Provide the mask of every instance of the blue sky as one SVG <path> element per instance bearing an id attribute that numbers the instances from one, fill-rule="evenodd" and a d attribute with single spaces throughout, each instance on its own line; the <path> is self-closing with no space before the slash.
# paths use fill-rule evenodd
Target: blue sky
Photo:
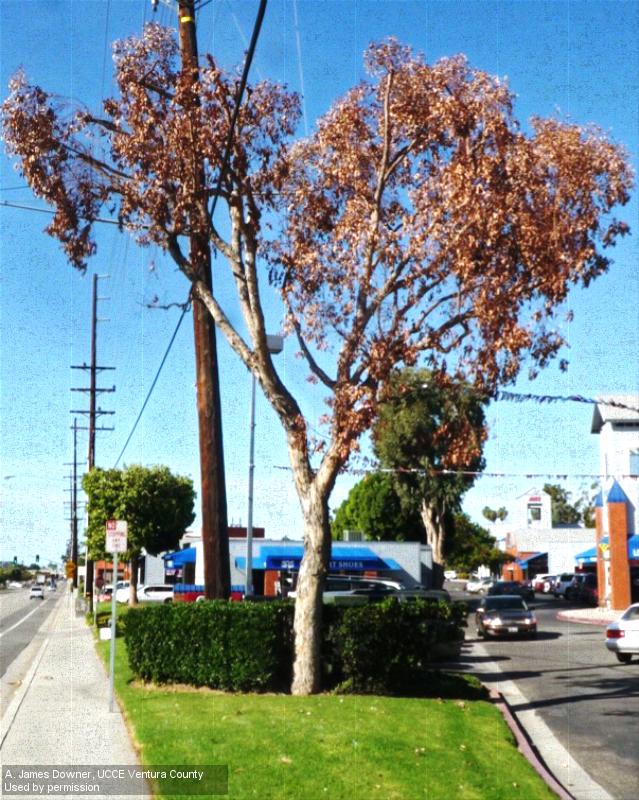
<path id="1" fill-rule="evenodd" d="M 47 215 L 0 206 L 0 558 L 57 559 L 69 535 L 65 509 L 68 466 L 72 456 L 71 409 L 86 407 L 86 397 L 70 389 L 88 385 L 87 376 L 69 366 L 88 362 L 91 274 L 110 275 L 100 283 L 99 317 L 98 362 L 117 369 L 103 374 L 100 385 L 118 388 L 99 402 L 117 413 L 103 422 L 116 431 L 97 435 L 97 464 L 112 467 L 133 425 L 177 321 L 179 311 L 150 311 L 143 306 L 155 294 L 164 302 L 184 300 L 187 284 L 158 250 L 141 250 L 110 225 L 100 231 L 98 252 L 84 277 L 69 267 L 55 242 L 42 233 Z M 425 54 L 429 61 L 463 51 L 475 66 L 509 79 L 519 120 L 558 113 L 580 123 L 595 122 L 627 147 L 636 170 L 639 147 L 639 2 L 408 2 L 385 0 L 270 0 L 251 77 L 277 80 L 305 93 L 305 121 L 300 124 L 300 135 L 349 87 L 363 77 L 362 52 L 369 42 L 392 34 Z M 9 76 L 20 66 L 44 88 L 93 107 L 111 91 L 110 42 L 138 31 L 152 16 L 150 0 L 0 0 L 0 92 L 4 97 Z M 634 233 L 615 249 L 613 268 L 587 290 L 574 291 L 568 304 L 576 316 L 566 328 L 570 369 L 563 375 L 554 364 L 531 383 L 522 374 L 516 391 L 592 396 L 639 390 L 639 338 L 638 205 L 635 197 L 622 213 Z M 529 473 L 569 474 L 598 472 L 598 439 L 589 433 L 592 408 L 574 404 L 538 405 L 498 402 L 489 408 L 490 437 L 485 450 L 487 471 L 510 473 L 506 478 L 482 477 L 466 497 L 465 507 L 478 522 L 483 505 L 502 505 L 544 479 L 526 479 Z M 164 463 L 199 482 L 191 316 L 184 321 L 155 391 L 123 458 L 124 463 Z M 279 424 L 260 396 L 257 413 L 255 522 L 273 536 L 300 536 L 300 515 Z M 230 520 L 246 522 L 250 377 L 222 343 L 220 350 Z M 212 0 L 198 16 L 200 53 L 211 50 L 227 67 L 241 63 L 257 8 L 257 1 Z M 311 416 L 323 412 L 321 399 L 306 382 L 292 342 L 276 360 Z M 5 158 L 0 155 L 0 201 L 38 205 Z M 332 506 L 342 501 L 356 477 L 344 474 L 335 489 Z M 174 25 L 174 15 L 161 5 L 156 19 Z M 87 453 L 85 432 L 78 443 L 82 458 Z M 584 481 L 569 478 L 566 485 L 575 491 Z M 275 308 L 269 308 L 270 320 L 277 325 Z"/>

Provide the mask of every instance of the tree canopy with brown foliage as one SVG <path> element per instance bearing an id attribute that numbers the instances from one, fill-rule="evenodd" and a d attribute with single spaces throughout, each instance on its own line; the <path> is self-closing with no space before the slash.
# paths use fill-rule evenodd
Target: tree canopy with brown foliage
<path id="1" fill-rule="evenodd" d="M 34 192 L 56 208 L 48 232 L 60 240 L 71 262 L 81 270 L 95 250 L 94 220 L 107 209 L 143 246 L 154 242 L 171 255 L 231 346 L 256 377 L 286 430 L 293 475 L 304 517 L 305 554 L 300 571 L 295 616 L 296 652 L 294 691 L 304 693 L 319 689 L 319 627 L 322 583 L 331 547 L 328 500 L 337 475 L 376 416 L 386 382 L 394 367 L 420 365 L 475 383 L 483 393 L 515 378 L 525 361 L 533 370 L 546 365 L 564 343 L 552 322 L 572 285 L 586 285 L 609 267 L 604 251 L 628 228 L 609 214 L 615 205 L 627 203 L 632 179 L 625 152 L 597 129 L 549 119 L 533 119 L 528 134 L 515 121 L 512 92 L 499 79 L 471 67 L 462 55 L 430 64 L 393 39 L 369 46 L 365 58 L 369 77 L 336 102 L 307 139 L 291 142 L 299 116 L 299 99 L 281 86 L 264 81 L 252 87 L 240 111 L 228 169 L 218 189 L 228 211 L 229 235 L 223 236 L 210 212 L 233 111 L 236 81 L 209 56 L 202 62 L 199 79 L 178 67 L 178 48 L 172 31 L 150 23 L 142 34 L 114 45 L 118 97 L 106 101 L 100 114 L 80 108 L 76 114 L 18 73 L 2 108 L 5 143 Z M 270 284 L 283 301 L 283 325 L 296 335 L 312 376 L 325 388 L 327 444 L 317 453 L 306 419 L 272 363 L 266 342 L 262 295 Z M 233 326 L 229 312 L 198 277 L 197 252 L 184 252 L 185 237 L 194 234 L 223 255 L 235 284 L 245 328 Z M 204 189 L 196 177 L 204 169 Z"/>

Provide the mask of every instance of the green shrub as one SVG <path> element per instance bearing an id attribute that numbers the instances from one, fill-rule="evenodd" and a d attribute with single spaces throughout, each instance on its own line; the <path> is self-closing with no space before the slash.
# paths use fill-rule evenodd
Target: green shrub
<path id="1" fill-rule="evenodd" d="M 130 665 L 134 673 L 142 679 L 159 683 L 176 682 L 234 691 L 273 691 L 289 688 L 292 659 L 292 624 L 293 606 L 289 603 L 232 603 L 224 601 L 206 601 L 197 603 L 179 603 L 130 610 L 127 616 L 126 634 Z"/>
<path id="2" fill-rule="evenodd" d="M 463 639 L 462 624 L 464 609 L 453 605 L 423 601 L 400 603 L 392 598 L 380 603 L 344 609 L 343 619 L 334 629 L 335 646 L 340 658 L 345 687 L 354 692 L 397 693 L 414 693 L 422 691 L 429 672 L 435 645 Z"/>

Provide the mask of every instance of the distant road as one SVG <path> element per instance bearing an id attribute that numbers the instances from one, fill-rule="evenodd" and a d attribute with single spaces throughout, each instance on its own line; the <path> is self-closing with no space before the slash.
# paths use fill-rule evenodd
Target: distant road
<path id="1" fill-rule="evenodd" d="M 59 598 L 64 589 L 59 589 L 55 592 L 45 591 L 45 600 L 29 599 L 29 591 L 26 587 L 21 589 L 8 589 L 0 592 L 0 677 L 4 675 L 10 665 L 32 640 L 43 623 L 55 607 L 55 600 Z"/>

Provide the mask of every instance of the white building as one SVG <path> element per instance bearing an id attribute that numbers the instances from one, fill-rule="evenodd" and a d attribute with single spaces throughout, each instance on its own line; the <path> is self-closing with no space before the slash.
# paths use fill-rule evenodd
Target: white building
<path id="1" fill-rule="evenodd" d="M 601 398 L 593 413 L 591 432 L 599 435 L 600 455 L 600 473 L 602 477 L 602 492 L 605 497 L 615 479 L 628 499 L 628 534 L 633 535 L 639 531 L 639 411 L 630 409 L 639 409 L 639 395 L 609 395 Z M 607 522 L 604 514 L 604 530 L 607 534 Z M 620 405 L 610 405 L 611 401 Z"/>
<path id="2" fill-rule="evenodd" d="M 504 550 L 513 554 L 516 558 L 516 562 L 530 579 L 536 572 L 545 572 L 549 574 L 559 574 L 563 572 L 573 572 L 576 566 L 575 558 L 577 554 L 593 546 L 595 539 L 595 530 L 577 526 L 571 527 L 563 526 L 553 527 L 552 522 L 551 496 L 539 488 L 534 487 L 513 500 L 508 519 L 499 525 L 498 544 Z"/>

